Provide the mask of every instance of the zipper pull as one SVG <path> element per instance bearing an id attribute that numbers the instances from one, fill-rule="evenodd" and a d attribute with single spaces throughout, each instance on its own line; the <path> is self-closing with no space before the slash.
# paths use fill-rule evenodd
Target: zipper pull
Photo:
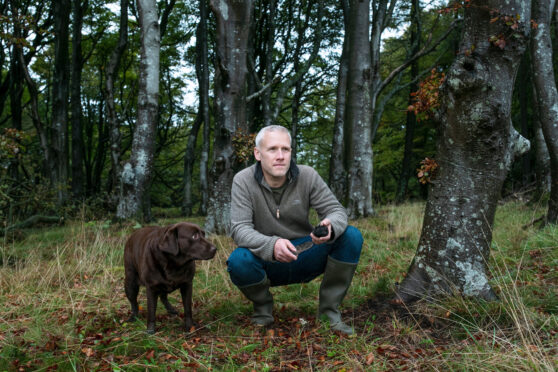
<path id="1" fill-rule="evenodd" d="M 279 208 L 277 208 L 276 212 L 276 216 L 278 220 L 280 217 L 280 212 Z"/>

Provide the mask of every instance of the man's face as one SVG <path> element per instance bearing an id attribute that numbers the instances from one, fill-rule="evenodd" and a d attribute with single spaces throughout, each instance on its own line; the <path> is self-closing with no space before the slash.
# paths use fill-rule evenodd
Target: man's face
<path id="1" fill-rule="evenodd" d="M 291 146 L 288 134 L 280 131 L 271 131 L 269 132 L 265 132 L 259 146 L 254 149 L 254 153 L 256 160 L 260 161 L 265 178 L 268 184 L 273 187 L 280 187 L 286 179 L 286 175 L 289 169 L 291 157 Z"/>

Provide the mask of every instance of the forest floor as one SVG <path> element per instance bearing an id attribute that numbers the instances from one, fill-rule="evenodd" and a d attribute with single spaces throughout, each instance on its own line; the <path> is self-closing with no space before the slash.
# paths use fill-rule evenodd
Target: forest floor
<path id="1" fill-rule="evenodd" d="M 181 317 L 169 316 L 161 304 L 157 312 L 157 331 L 153 336 L 145 333 L 146 300 L 143 288 L 139 297 L 141 307 L 139 321 L 127 324 L 130 312 L 123 286 L 123 248 L 126 238 L 138 225 L 114 225 L 106 221 L 68 221 L 62 226 L 27 229 L 1 238 L 0 267 L 0 371 L 105 371 L 182 370 L 265 371 L 294 370 L 374 371 L 395 370 L 556 371 L 558 367 L 558 228 L 550 226 L 540 229 L 532 223 L 546 211 L 540 206 L 511 202 L 499 206 L 494 226 L 490 265 L 492 285 L 501 300 L 490 303 L 454 296 L 416 303 L 408 307 L 392 304 L 391 297 L 396 284 L 401 280 L 415 253 L 422 223 L 423 203 L 379 207 L 376 217 L 351 222 L 363 232 L 365 243 L 362 256 L 350 290 L 343 304 L 343 318 L 354 326 L 356 336 L 339 335 L 315 319 L 320 279 L 304 284 L 273 288 L 275 324 L 267 329 L 250 325 L 251 305 L 231 283 L 226 270 L 226 259 L 235 246 L 229 237 L 210 236 L 219 251 L 213 260 L 198 262 L 194 286 L 194 318 L 198 326 L 184 333 Z M 181 310 L 179 292 L 174 292 L 168 298 Z M 160 218 L 156 223 L 162 225 L 177 222 L 179 218 Z M 189 219 L 202 224 L 202 219 Z"/>

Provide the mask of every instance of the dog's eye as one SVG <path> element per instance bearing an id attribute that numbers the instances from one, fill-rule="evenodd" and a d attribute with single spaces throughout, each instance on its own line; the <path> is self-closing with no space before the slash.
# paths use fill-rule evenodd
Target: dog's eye
<path id="1" fill-rule="evenodd" d="M 200 234 L 199 233 L 195 233 L 192 237 L 193 240 L 198 240 L 200 238 Z"/>

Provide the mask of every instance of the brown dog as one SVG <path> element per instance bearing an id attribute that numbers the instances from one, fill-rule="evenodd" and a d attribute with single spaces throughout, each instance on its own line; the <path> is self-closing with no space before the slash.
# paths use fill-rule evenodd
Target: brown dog
<path id="1" fill-rule="evenodd" d="M 132 314 L 129 321 L 135 320 L 138 314 L 138 305 L 137 298 L 140 285 L 144 285 L 146 289 L 148 307 L 147 326 L 147 333 L 155 333 L 155 316 L 157 304 L 157 298 L 160 297 L 165 307 L 170 314 L 178 314 L 177 310 L 168 303 L 167 294 L 178 288 L 180 289 L 184 310 L 184 325 L 187 332 L 192 327 L 193 323 L 191 306 L 192 302 L 192 284 L 195 271 L 195 260 L 205 260 L 213 258 L 217 248 L 206 239 L 204 231 L 194 224 L 182 222 L 164 227 L 158 227 L 154 226 L 141 228 L 133 233 L 126 242 L 124 254 L 125 278 L 125 293 L 130 302 Z"/>

